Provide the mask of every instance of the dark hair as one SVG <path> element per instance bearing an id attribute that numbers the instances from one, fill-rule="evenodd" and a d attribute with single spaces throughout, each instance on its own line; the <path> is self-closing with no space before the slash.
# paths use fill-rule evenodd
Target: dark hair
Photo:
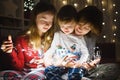
<path id="1" fill-rule="evenodd" d="M 35 21 L 36 23 L 35 19 L 36 21 L 36 16 L 40 13 L 45 12 L 49 12 L 54 15 L 55 15 L 56 11 L 55 7 L 51 4 L 49 3 L 47 3 L 43 1 L 42 2 L 38 2 L 34 7 L 32 11 L 31 19 L 31 23 L 32 25 L 36 25 Z"/>
<path id="2" fill-rule="evenodd" d="M 74 6 L 70 5 L 66 5 L 61 8 L 60 9 L 57 15 L 57 20 L 64 21 L 68 22 L 67 21 L 75 20 L 76 22 L 76 16 L 77 18 L 76 14 L 77 16 L 77 12 Z"/>
<path id="3" fill-rule="evenodd" d="M 78 12 L 78 16 L 77 19 L 78 17 L 78 22 L 83 21 L 86 23 L 88 23 L 92 24 L 92 26 L 93 28 L 91 31 L 91 33 L 93 29 L 97 32 L 95 33 L 94 31 L 93 33 L 97 35 L 99 35 L 101 33 L 102 29 L 103 15 L 102 11 L 101 11 L 95 6 L 88 6 L 84 8 Z"/>

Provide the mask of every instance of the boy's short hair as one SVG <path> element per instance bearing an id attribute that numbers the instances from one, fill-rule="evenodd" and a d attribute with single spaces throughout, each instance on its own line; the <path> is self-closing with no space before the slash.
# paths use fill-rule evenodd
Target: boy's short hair
<path id="1" fill-rule="evenodd" d="M 77 13 L 77 11 L 74 6 L 70 5 L 66 5 L 62 7 L 59 11 L 57 15 L 57 21 L 69 22 L 73 20 L 76 21 Z"/>

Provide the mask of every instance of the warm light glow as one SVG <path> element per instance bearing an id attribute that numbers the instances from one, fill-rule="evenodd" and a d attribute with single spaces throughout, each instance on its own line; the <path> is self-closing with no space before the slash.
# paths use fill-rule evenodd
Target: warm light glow
<path id="1" fill-rule="evenodd" d="M 114 23 L 115 22 L 118 20 L 114 19 Z"/>
<path id="2" fill-rule="evenodd" d="M 117 5 L 113 4 L 114 7 Z"/>
<path id="3" fill-rule="evenodd" d="M 92 4 L 92 0 L 87 0 L 88 5 L 89 4 Z"/>
<path id="4" fill-rule="evenodd" d="M 34 2 L 33 0 L 25 0 L 24 5 L 24 11 L 31 10 L 33 10 Z"/>
<path id="5" fill-rule="evenodd" d="M 101 9 L 104 11 L 105 11 L 105 8 Z"/>
<path id="6" fill-rule="evenodd" d="M 115 36 L 116 36 L 116 33 L 112 34 Z"/>
<path id="7" fill-rule="evenodd" d="M 88 5 L 85 5 L 86 8 Z"/>
<path id="8" fill-rule="evenodd" d="M 103 38 L 106 38 L 106 35 L 103 35 Z"/>
<path id="9" fill-rule="evenodd" d="M 112 30 L 116 30 L 118 28 L 116 26 L 112 26 Z"/>
<path id="10" fill-rule="evenodd" d="M 73 4 L 75 5 L 73 6 L 78 7 L 78 4 L 76 3 Z"/>
<path id="11" fill-rule="evenodd" d="M 87 0 L 88 4 L 90 1 L 91 0 Z"/>
<path id="12" fill-rule="evenodd" d="M 105 25 L 105 22 L 103 22 L 102 25 Z"/>
<path id="13" fill-rule="evenodd" d="M 117 28 L 117 26 L 114 26 L 115 31 Z"/>
<path id="14" fill-rule="evenodd" d="M 113 39 L 112 42 L 115 43 L 115 39 Z"/>
<path id="15" fill-rule="evenodd" d="M 115 13 L 118 14 L 117 10 Z"/>
<path id="16" fill-rule="evenodd" d="M 64 5 L 68 3 L 66 2 L 68 1 L 64 0 L 62 2 Z"/>
<path id="17" fill-rule="evenodd" d="M 104 7 L 105 3 L 105 2 L 103 1 L 101 2 Z"/>
<path id="18" fill-rule="evenodd" d="M 48 35 L 47 40 L 50 40 L 50 36 L 49 37 Z"/>

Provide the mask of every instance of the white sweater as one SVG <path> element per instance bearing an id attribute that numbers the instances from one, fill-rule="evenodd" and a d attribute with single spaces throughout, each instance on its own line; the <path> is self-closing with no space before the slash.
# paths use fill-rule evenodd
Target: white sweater
<path id="1" fill-rule="evenodd" d="M 64 32 L 59 31 L 55 33 L 54 36 L 51 46 L 47 51 L 45 54 L 45 58 L 49 58 L 47 57 L 49 56 L 53 56 L 55 54 L 59 54 L 60 56 L 60 53 L 67 53 L 65 54 L 70 53 L 71 53 L 78 56 L 80 63 L 86 62 L 88 60 L 89 54 L 86 44 L 86 43 L 83 36 L 76 36 L 72 34 L 68 34 L 70 35 L 66 34 L 62 33 Z M 49 59 L 45 59 L 47 60 Z"/>

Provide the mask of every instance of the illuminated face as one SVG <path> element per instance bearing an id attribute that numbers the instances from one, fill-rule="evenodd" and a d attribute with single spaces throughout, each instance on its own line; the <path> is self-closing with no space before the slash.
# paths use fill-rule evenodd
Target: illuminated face
<path id="1" fill-rule="evenodd" d="M 49 12 L 45 12 L 38 14 L 36 18 L 36 24 L 39 31 L 40 32 L 42 32 L 40 34 L 47 32 L 52 26 L 54 15 Z"/>
<path id="2" fill-rule="evenodd" d="M 79 22 L 75 28 L 75 34 L 79 36 L 83 36 L 90 32 L 91 31 L 91 27 L 89 26 L 92 26 L 88 23 L 85 23 Z"/>
<path id="3" fill-rule="evenodd" d="M 77 24 L 73 21 L 67 23 L 63 22 L 59 22 L 59 25 L 62 32 L 66 34 L 70 34 L 73 33 L 74 29 L 76 25 Z"/>

